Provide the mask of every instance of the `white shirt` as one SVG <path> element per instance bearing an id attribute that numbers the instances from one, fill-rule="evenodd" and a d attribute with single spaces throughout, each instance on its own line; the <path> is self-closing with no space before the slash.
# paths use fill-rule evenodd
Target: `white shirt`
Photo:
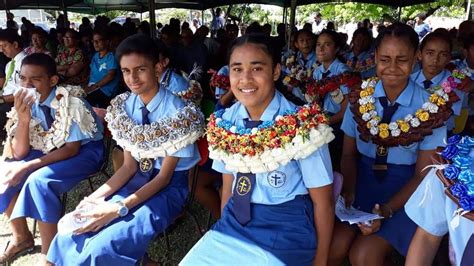
<path id="1" fill-rule="evenodd" d="M 3 95 L 11 95 L 15 92 L 15 88 L 20 84 L 16 84 L 14 78 L 16 73 L 20 71 L 22 63 L 22 60 L 28 55 L 23 51 L 22 51 L 16 55 L 13 59 L 15 62 L 13 73 L 11 75 L 8 80 L 8 83 L 6 79 L 5 82 L 7 82 L 7 85 L 3 90 Z M 5 70 L 5 74 L 7 74 L 9 68 L 12 61 L 11 61 L 6 64 Z"/>

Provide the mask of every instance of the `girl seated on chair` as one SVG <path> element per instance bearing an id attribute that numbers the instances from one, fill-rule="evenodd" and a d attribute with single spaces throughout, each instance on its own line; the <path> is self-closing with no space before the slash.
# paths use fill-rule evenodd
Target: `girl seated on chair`
<path id="1" fill-rule="evenodd" d="M 78 217 L 90 219 L 84 226 L 69 234 L 57 235 L 53 241 L 47 259 L 50 264 L 65 265 L 134 265 L 145 253 L 149 242 L 158 234 L 164 231 L 182 211 L 188 194 L 188 170 L 196 164 L 200 158 L 195 142 L 203 133 L 203 115 L 193 105 L 186 105 L 169 91 L 159 87 L 156 75 L 156 65 L 158 61 L 158 52 L 151 38 L 138 34 L 127 38 L 118 47 L 116 53 L 125 82 L 132 91 L 120 95 L 113 99 L 105 117 L 114 140 L 124 149 L 124 163 L 106 183 L 82 201 L 76 209 L 92 204 L 93 209 L 84 213 Z"/>
<path id="2" fill-rule="evenodd" d="M 102 125 L 96 118 L 92 108 L 79 96 L 83 93 L 82 88 L 57 86 L 58 79 L 55 61 L 49 56 L 41 52 L 24 57 L 18 78 L 22 87 L 15 95 L 14 108 L 8 114 L 9 120 L 6 126 L 8 135 L 3 154 L 7 162 L 3 164 L 1 170 L 6 171 L 0 178 L 0 182 L 8 186 L 5 192 L 0 194 L 0 212 L 6 213 L 13 236 L 0 256 L 0 264 L 6 264 L 19 255 L 33 249 L 34 244 L 33 237 L 27 227 L 26 216 L 38 220 L 41 242 L 41 253 L 46 255 L 51 242 L 57 231 L 57 225 L 64 207 L 61 204 L 60 195 L 67 192 L 82 180 L 99 169 L 103 161 Z"/>
<path id="3" fill-rule="evenodd" d="M 341 128 L 345 132 L 341 168 L 344 179 L 342 194 L 348 207 L 352 204 L 363 211 L 378 213 L 383 219 L 352 227 L 347 223 L 336 222 L 330 256 L 330 265 L 341 265 L 348 254 L 352 265 L 382 265 L 393 249 L 405 256 L 416 226 L 407 216 L 403 209 L 404 204 L 423 178 L 423 168 L 429 164 L 436 148 L 446 137 L 445 121 L 450 114 L 451 95 L 441 90 L 432 95 L 412 81 L 410 77 L 415 61 L 415 57 L 418 46 L 418 36 L 410 26 L 398 23 L 390 26 L 380 33 L 375 42 L 376 77 L 364 81 L 360 87 L 350 92 L 351 107 L 347 108 Z"/>
<path id="4" fill-rule="evenodd" d="M 229 64 L 231 89 L 238 101 L 228 109 L 218 111 L 211 116 L 208 126 L 208 136 L 210 157 L 214 159 L 213 168 L 223 174 L 222 205 L 222 216 L 213 227 L 191 250 L 181 262 L 182 265 L 225 265 L 239 263 L 245 265 L 282 265 L 286 264 L 303 265 L 310 265 L 314 262 L 326 264 L 333 222 L 334 208 L 332 190 L 332 171 L 327 144 L 334 137 L 324 115 L 316 104 L 298 108 L 283 97 L 281 93 L 275 90 L 274 83 L 280 76 L 280 66 L 278 56 L 272 49 L 271 39 L 263 35 L 245 35 L 235 40 L 230 49 Z M 279 157 L 273 154 L 274 149 L 280 149 Z M 292 148 L 295 144 L 298 150 Z"/>

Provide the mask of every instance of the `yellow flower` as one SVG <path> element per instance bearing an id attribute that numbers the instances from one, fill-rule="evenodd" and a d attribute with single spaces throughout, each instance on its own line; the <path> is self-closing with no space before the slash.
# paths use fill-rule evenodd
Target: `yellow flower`
<path id="1" fill-rule="evenodd" d="M 286 76 L 283 81 L 283 82 L 287 83 L 291 80 L 290 76 Z"/>
<path id="2" fill-rule="evenodd" d="M 369 95 L 367 91 L 368 90 L 362 90 L 360 93 L 360 97 L 363 98 L 361 97 L 365 97 Z"/>
<path id="3" fill-rule="evenodd" d="M 366 113 L 368 111 L 366 106 L 368 105 L 361 105 L 359 108 L 359 112 L 362 114 Z"/>
<path id="4" fill-rule="evenodd" d="M 419 109 L 415 112 L 415 116 L 418 117 L 419 117 L 422 112 L 424 112 L 423 109 Z"/>
<path id="5" fill-rule="evenodd" d="M 417 116 L 420 120 L 420 121 L 424 122 L 428 120 L 429 118 L 429 113 L 425 111 L 423 112 L 422 112 L 418 115 Z"/>
<path id="6" fill-rule="evenodd" d="M 375 109 L 375 105 L 370 103 L 366 105 L 368 111 L 376 110 Z"/>
<path id="7" fill-rule="evenodd" d="M 432 103 L 436 103 L 438 101 L 439 97 L 437 94 L 432 94 L 429 99 L 430 102 Z"/>
<path id="8" fill-rule="evenodd" d="M 383 139 L 387 138 L 389 135 L 389 131 L 387 130 L 382 130 L 379 132 L 379 136 Z"/>
<path id="9" fill-rule="evenodd" d="M 366 125 L 369 130 L 371 127 L 371 123 L 369 122 L 367 122 Z"/>
<path id="10" fill-rule="evenodd" d="M 436 104 L 439 105 L 437 106 L 443 105 L 447 104 L 446 103 L 444 99 L 440 97 L 440 99 L 439 97 Z"/>
<path id="11" fill-rule="evenodd" d="M 404 121 L 400 120 L 397 121 L 397 122 L 401 131 L 405 133 L 407 133 L 410 129 L 410 128 L 409 124 Z"/>
<path id="12" fill-rule="evenodd" d="M 375 89 L 373 87 L 370 87 L 366 88 L 366 90 L 368 93 L 370 95 L 374 94 Z"/>
<path id="13" fill-rule="evenodd" d="M 380 131 L 388 131 L 389 127 L 390 126 L 386 123 L 382 123 L 378 125 Z"/>

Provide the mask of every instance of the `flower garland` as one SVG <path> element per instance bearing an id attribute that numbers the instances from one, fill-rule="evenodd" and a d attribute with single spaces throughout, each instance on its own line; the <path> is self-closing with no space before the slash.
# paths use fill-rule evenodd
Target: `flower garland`
<path id="1" fill-rule="evenodd" d="M 288 87 L 293 88 L 304 88 L 307 82 L 311 79 L 313 72 L 317 66 L 316 63 L 309 67 L 303 66 L 299 63 L 294 54 L 288 57 L 285 61 L 285 66 L 289 71 L 283 79 L 283 84 Z"/>
<path id="2" fill-rule="evenodd" d="M 138 124 L 129 117 L 124 108 L 125 102 L 131 93 L 127 92 L 117 96 L 111 101 L 111 105 L 107 109 L 107 113 L 105 119 L 108 123 L 108 127 L 113 137 L 117 144 L 126 150 L 131 152 L 132 156 L 138 160 L 145 158 L 155 159 L 159 157 L 164 157 L 174 153 L 188 145 L 193 143 L 204 134 L 204 116 L 194 104 L 189 104 L 176 112 L 172 117 L 166 117 L 145 125 Z"/>
<path id="3" fill-rule="evenodd" d="M 464 92 L 469 92 L 470 88 L 472 84 L 472 73 L 471 73 L 466 69 L 461 69 L 457 68 L 455 64 L 451 63 L 446 66 L 446 67 L 450 72 L 451 70 L 451 77 L 447 78 L 452 80 L 456 79 L 460 81 L 459 83 L 458 81 L 455 88 L 460 90 Z"/>
<path id="4" fill-rule="evenodd" d="M 355 65 L 353 69 L 354 72 L 363 72 L 371 69 L 375 67 L 375 57 L 374 53 L 372 53 L 364 60 L 358 60 Z M 350 58 L 346 61 L 346 66 L 347 64 L 350 68 L 353 64 L 353 60 L 354 59 Z"/>
<path id="5" fill-rule="evenodd" d="M 56 86 L 56 96 L 51 103 L 51 108 L 56 109 L 55 119 L 49 129 L 46 132 L 41 125 L 41 120 L 35 117 L 30 120 L 29 133 L 30 144 L 33 149 L 41 151 L 46 154 L 56 148 L 60 148 L 65 144 L 70 132 L 70 128 L 74 122 L 77 123 L 81 131 L 92 138 L 97 131 L 97 125 L 91 111 L 87 109 L 82 99 L 85 94 L 80 86 L 74 86 L 69 85 L 65 86 Z M 6 143 L 3 155 L 7 158 L 12 158 L 11 143 L 15 134 L 18 123 L 18 114 L 13 107 L 7 114 L 8 120 L 6 125 L 7 137 Z"/>
<path id="6" fill-rule="evenodd" d="M 294 159 L 296 160 L 306 158 L 320 147 L 334 139 L 332 129 L 328 124 L 327 118 L 318 105 L 313 104 L 296 108 L 276 117 L 275 121 L 265 121 L 260 126 L 251 129 L 238 126 L 222 118 L 224 110 L 220 110 L 211 115 L 208 125 L 207 138 L 209 144 L 210 158 L 224 162 L 227 170 L 244 173 L 260 173 L 272 171 Z"/>
<path id="7" fill-rule="evenodd" d="M 305 93 L 305 97 L 308 102 L 313 102 L 323 100 L 327 93 L 335 91 L 340 88 L 341 85 L 346 85 L 350 91 L 356 86 L 360 85 L 361 81 L 359 74 L 355 73 L 346 72 L 335 76 L 325 78 L 318 81 L 311 78 L 306 84 L 306 86 L 304 89 Z"/>
<path id="8" fill-rule="evenodd" d="M 414 114 L 409 114 L 405 118 L 389 123 L 381 123 L 381 118 L 375 109 L 375 97 L 373 96 L 378 79 L 376 78 L 370 78 L 362 83 L 361 87 L 350 92 L 351 109 L 358 126 L 361 139 L 367 142 L 370 140 L 377 145 L 382 145 L 386 147 L 392 147 L 400 145 L 405 146 L 422 140 L 424 136 L 432 134 L 432 130 L 442 126 L 452 113 L 451 107 L 452 103 L 459 100 L 452 88 L 450 83 L 433 87 L 434 92 L 430 95 L 429 100 L 422 105 Z"/>
<path id="9" fill-rule="evenodd" d="M 186 90 L 175 93 L 180 98 L 185 102 L 190 102 L 197 106 L 199 106 L 201 102 L 203 96 L 203 92 L 201 86 L 199 82 L 195 80 L 188 80 L 189 86 Z"/>
<path id="10" fill-rule="evenodd" d="M 230 80 L 228 75 L 222 75 L 218 74 L 218 72 L 214 70 L 209 70 L 208 73 L 212 74 L 210 81 L 210 87 L 216 88 L 217 87 L 218 87 L 224 90 L 230 90 Z"/>
<path id="11" fill-rule="evenodd" d="M 474 221 L 474 174 L 471 170 L 473 159 L 470 155 L 471 150 L 474 148 L 474 138 L 470 137 L 462 137 L 458 135 L 454 135 L 448 139 L 447 145 L 441 153 L 442 158 L 444 158 L 446 164 L 445 164 L 438 168 L 437 174 L 445 186 L 445 192 L 461 209 L 459 213 L 465 217 Z"/>

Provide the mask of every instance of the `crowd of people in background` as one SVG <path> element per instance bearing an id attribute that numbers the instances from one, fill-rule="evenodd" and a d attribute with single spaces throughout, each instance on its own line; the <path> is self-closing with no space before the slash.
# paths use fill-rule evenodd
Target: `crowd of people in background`
<path id="1" fill-rule="evenodd" d="M 352 265 L 382 265 L 394 249 L 416 265 L 421 261 L 422 240 L 431 241 L 427 248 L 432 259 L 438 238 L 449 230 L 429 220 L 430 212 L 425 215 L 404 207 L 410 198 L 410 208 L 415 208 L 425 184 L 424 177 L 438 146 L 457 134 L 474 136 L 473 82 L 474 78 L 474 21 L 464 21 L 455 29 L 431 29 L 424 14 L 419 14 L 414 22 L 373 24 L 368 18 L 360 22 L 351 35 L 337 31 L 335 24 L 318 13 L 299 30 L 280 23 L 272 37 L 272 25 L 253 22 L 245 26 L 226 22 L 219 7 L 209 27 L 194 18 L 190 23 L 173 18 L 165 25 L 151 25 L 145 20 L 137 25 L 128 17 L 123 25 L 98 15 L 93 22 L 84 17 L 76 32 L 63 15 L 57 19 L 57 27 L 47 32 L 24 18 L 20 28 L 10 13 L 6 29 L 0 30 L 0 83 L 3 89 L 0 98 L 0 128 L 4 128 L 8 120 L 7 113 L 13 108 L 20 112 L 18 101 L 26 101 L 23 94 L 15 95 L 16 88 L 34 84 L 36 78 L 25 66 L 42 66 L 57 71 L 47 77 L 50 87 L 65 85 L 80 86 L 85 93 L 85 111 L 94 107 L 115 110 L 121 100 L 130 118 L 150 128 L 153 121 L 163 122 L 188 104 L 182 92 L 189 92 L 195 82 L 199 83 L 203 99 L 212 102 L 216 112 L 210 119 L 221 119 L 214 124 L 236 134 L 269 128 L 283 116 L 292 116 L 291 110 L 302 110 L 316 115 L 323 110 L 327 116 L 321 117 L 334 136 L 305 157 L 293 158 L 286 164 L 242 176 L 241 169 L 228 167 L 232 162 L 216 160 L 197 181 L 196 199 L 219 221 L 183 259 L 183 266 L 226 261 L 311 264 L 313 260 L 341 266 L 348 257 Z M 43 254 L 48 254 L 47 261 L 59 265 L 74 261 L 78 263 L 133 263 L 142 258 L 153 236 L 166 228 L 184 207 L 189 171 L 200 159 L 196 144 L 191 143 L 171 155 L 166 153 L 147 163 L 155 165 L 146 179 L 143 168 L 148 164 L 125 145 L 114 149 L 114 176 L 89 197 L 90 201 L 109 198 L 120 205 L 117 217 L 104 209 L 94 226 L 78 232 L 81 236 L 54 236 L 54 228 L 48 227 L 59 219 L 56 209 L 44 216 L 28 209 L 1 204 L 1 210 L 14 218 L 28 216 L 39 220 Z M 333 169 L 343 174 L 342 194 L 347 205 L 353 204 L 361 210 L 378 214 L 385 219 L 352 227 L 334 217 L 332 193 Z M 12 224 L 15 239 L 0 257 L 2 263 L 31 247 L 31 237 L 24 224 Z M 75 133 L 76 153 L 89 160 L 103 155 L 93 147 L 102 137 L 100 128 L 93 134 Z M 244 223 L 237 211 L 236 183 L 234 179 L 255 187 L 251 198 L 254 210 Z M 466 247 L 473 228 L 471 220 L 460 223 L 471 223 L 451 236 L 457 266 L 468 252 L 474 253 L 473 247 Z M 42 197 L 40 192 L 27 194 L 20 186 L 18 204 L 35 205 L 24 197 Z M 80 167 L 85 161 L 77 162 L 64 154 L 65 163 L 57 169 Z M 134 226 L 127 227 L 125 221 L 129 210 L 136 213 Z M 54 191 L 57 195 L 70 189 L 78 177 L 74 176 L 68 184 Z M 440 92 L 434 91 L 451 85 L 450 81 L 465 85 Z M 12 144 L 16 152 L 27 149 L 16 141 Z M 281 214 L 288 220 L 275 221 L 271 216 Z M 265 124 L 246 125 L 257 120 L 272 121 Z M 185 132 L 190 125 L 176 122 Z M 2 129 L 1 140 L 7 139 L 6 132 Z M 132 91 L 124 101 L 122 93 Z M 41 102 L 53 100 L 42 95 Z M 316 103 L 321 107 L 303 109 Z M 150 175 L 161 177 L 158 181 L 150 179 Z M 156 31 L 156 38 L 151 39 L 151 30 Z M 28 183 L 24 187 L 42 189 Z M 163 217 L 155 217 L 161 211 L 166 211 Z M 8 200 L 16 201 L 15 196 L 9 194 Z M 275 230 L 283 232 L 266 237 Z M 134 227 L 146 227 L 142 233 Z M 88 168 L 98 166 L 99 159 Z M 51 93 L 51 88 L 39 93 Z"/>

